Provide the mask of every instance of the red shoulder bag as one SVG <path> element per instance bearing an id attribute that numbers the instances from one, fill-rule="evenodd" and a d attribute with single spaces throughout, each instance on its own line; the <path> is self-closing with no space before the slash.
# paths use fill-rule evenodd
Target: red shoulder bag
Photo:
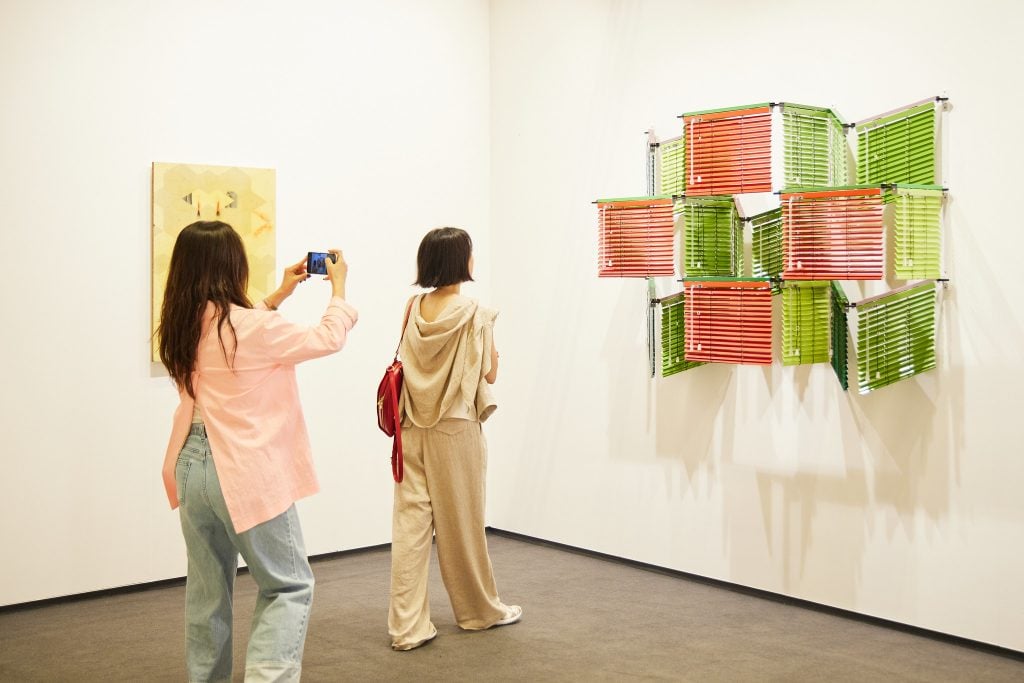
<path id="1" fill-rule="evenodd" d="M 377 390 L 377 412 L 378 426 L 385 435 L 393 438 L 393 443 L 391 460 L 392 472 L 395 482 L 401 483 L 404 478 L 404 465 L 401 435 L 401 419 L 399 413 L 398 403 L 403 383 L 403 368 L 402 363 L 399 359 L 399 352 L 411 311 L 413 300 L 410 301 L 405 314 L 400 340 L 393 361 L 387 368 Z"/>

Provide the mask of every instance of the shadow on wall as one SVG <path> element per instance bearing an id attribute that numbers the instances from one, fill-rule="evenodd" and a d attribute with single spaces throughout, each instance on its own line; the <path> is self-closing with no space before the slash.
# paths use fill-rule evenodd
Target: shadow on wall
<path id="1" fill-rule="evenodd" d="M 712 447 L 721 421 L 703 419 L 711 411 L 716 415 L 727 403 L 727 391 L 732 383 L 734 369 L 727 365 L 709 365 L 690 372 L 700 377 L 693 382 L 663 380 L 659 363 L 656 368 L 656 377 L 651 380 L 646 335 L 647 284 L 642 279 L 622 288 L 604 338 L 602 357 L 608 376 L 608 393 L 612 400 L 608 402 L 607 433 L 610 454 L 616 459 L 651 462 L 652 457 L 683 461 L 686 467 L 685 488 L 701 468 L 713 468 Z M 654 345 L 656 354 L 660 344 L 660 324 L 656 320 Z M 639 434 L 636 425 L 642 422 L 645 428 Z M 643 442 L 644 434 L 654 441 Z"/>
<path id="2" fill-rule="evenodd" d="M 851 605 L 859 592 L 865 547 L 904 539 L 925 541 L 947 534 L 947 519 L 961 481 L 963 461 L 967 454 L 966 422 L 984 430 L 984 408 L 975 404 L 968 415 L 968 366 L 981 385 L 1001 368 L 1019 367 L 1020 352 L 1012 342 L 1024 336 L 1021 322 L 1012 315 L 1015 308 L 1000 286 L 988 252 L 974 235 L 967 214 L 951 202 L 949 219 L 959 227 L 945 232 L 951 283 L 939 292 L 936 369 L 862 396 L 856 393 L 856 385 L 844 393 L 835 385 L 826 399 L 837 405 L 839 432 L 835 446 L 843 452 L 844 470 L 833 474 L 798 470 L 788 473 L 755 467 L 762 523 L 767 546 L 778 567 L 781 590 L 806 594 L 818 579 L 809 575 L 808 561 L 816 544 L 828 545 L 829 596 L 844 596 Z M 912 596 L 918 591 L 913 571 L 890 577 L 890 590 Z M 733 577 L 741 582 L 746 565 L 743 554 L 750 549 L 736 544 L 729 552 Z M 998 334 L 993 334 L 986 311 L 1006 311 L 999 321 Z M 750 523 L 734 513 L 726 521 L 730 531 Z M 798 391 L 801 405 L 815 405 L 814 392 Z M 856 510 L 859 514 L 820 514 L 835 507 Z M 851 344 L 851 382 L 856 383 L 856 356 Z M 727 511 L 743 510 L 743 503 L 726 501 Z M 720 456 L 724 461 L 737 454 L 724 447 Z M 659 429 L 673 430 L 671 421 L 659 424 Z M 732 408 L 727 402 L 721 409 L 727 414 Z M 748 495 L 744 489 L 726 494 Z"/>
<path id="3" fill-rule="evenodd" d="M 828 595 L 854 605 L 859 590 L 864 551 L 869 539 L 882 533 L 888 541 L 899 535 L 912 540 L 923 529 L 940 531 L 949 510 L 951 494 L 963 446 L 963 365 L 950 363 L 950 356 L 960 354 L 955 324 L 944 325 L 940 340 L 946 350 L 939 369 L 860 397 L 855 386 L 843 393 L 836 384 L 826 399 L 836 403 L 840 430 L 835 442 L 825 437 L 822 446 L 841 449 L 845 466 L 841 473 L 821 473 L 797 468 L 792 474 L 755 467 L 763 528 L 767 547 L 779 572 L 779 588 L 787 593 L 815 593 L 822 576 L 808 577 L 808 554 L 825 535 L 828 555 Z M 946 296 L 940 318 L 951 323 L 956 322 L 955 299 Z M 817 519 L 820 511 L 830 508 L 852 508 L 861 514 L 828 514 L 827 527 Z M 732 554 L 732 571 L 738 579 L 746 570 L 741 554 Z M 906 574 L 907 585 L 891 587 L 912 594 L 915 589 L 912 573 Z M 800 404 L 816 401 L 802 389 L 798 392 Z M 730 527 L 749 523 L 735 517 L 727 521 Z M 797 368 L 797 381 L 807 376 L 808 368 Z M 732 510 L 744 506 L 725 503 Z"/>
<path id="4" fill-rule="evenodd" d="M 713 364 L 667 378 L 657 378 L 646 402 L 657 455 L 680 463 L 678 495 L 687 492 L 703 469 L 708 487 L 723 488 L 724 550 L 730 562 L 730 581 L 811 596 L 827 580 L 829 599 L 856 603 L 867 542 L 882 533 L 887 541 L 899 535 L 910 539 L 929 530 L 942 533 L 964 446 L 964 376 L 959 322 L 956 294 L 951 288 L 940 298 L 939 369 L 862 396 L 855 392 L 855 357 L 850 358 L 854 385 L 843 393 L 827 365 L 784 367 L 778 363 L 759 369 Z M 629 459 L 628 431 L 612 413 L 609 424 L 615 455 Z M 763 563 L 751 562 L 751 539 L 761 535 L 768 561 L 778 575 L 766 586 Z M 610 372 L 613 395 L 637 386 L 619 366 Z M 623 298 L 616 314 L 627 320 L 635 303 Z M 794 422 L 797 418 L 822 427 L 807 429 Z M 903 589 L 913 594 L 912 574 Z M 752 475 L 754 488 L 741 484 Z M 611 340 L 612 349 L 626 339 Z M 753 427 L 761 434 L 743 433 Z M 818 564 L 808 568 L 809 556 Z M 627 335 L 621 326 L 614 334 Z M 810 553 L 821 542 L 819 553 Z"/>
<path id="5" fill-rule="evenodd" d="M 647 348 L 647 311 L 648 291 L 645 279 L 624 280 L 604 335 L 600 356 L 608 376 L 608 413 L 606 421 L 609 450 L 613 457 L 629 460 L 649 460 L 649 452 L 638 440 L 636 425 L 643 422 L 645 432 L 650 433 L 652 427 L 650 417 L 654 403 L 654 388 L 651 383 L 637 380 L 650 374 L 649 359 Z"/>
<path id="6" fill-rule="evenodd" d="M 657 378 L 655 382 L 654 416 L 656 456 L 682 462 L 687 480 L 692 481 L 700 469 L 707 469 L 710 476 L 715 471 L 714 446 L 716 432 L 730 422 L 726 407 L 735 404 L 734 368 L 724 364 L 712 364 L 686 372 L 686 381 Z M 720 416 L 715 420 L 703 418 L 710 413 Z"/>

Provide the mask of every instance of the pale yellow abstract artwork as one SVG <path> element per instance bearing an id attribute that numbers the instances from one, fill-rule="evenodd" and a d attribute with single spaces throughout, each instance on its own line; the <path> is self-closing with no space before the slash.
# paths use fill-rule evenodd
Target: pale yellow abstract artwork
<path id="1" fill-rule="evenodd" d="M 269 169 L 164 163 L 154 162 L 152 174 L 152 361 L 159 362 L 157 330 L 171 256 L 175 241 L 180 231 L 193 222 L 218 220 L 229 224 L 239 233 L 246 248 L 249 265 L 249 280 L 248 295 L 253 302 L 259 302 L 276 289 L 275 170 Z"/>

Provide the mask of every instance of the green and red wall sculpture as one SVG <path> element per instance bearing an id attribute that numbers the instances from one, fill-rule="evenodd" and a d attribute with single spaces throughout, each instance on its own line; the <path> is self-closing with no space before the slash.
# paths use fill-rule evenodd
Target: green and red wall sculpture
<path id="1" fill-rule="evenodd" d="M 773 295 L 781 294 L 781 360 L 784 365 L 830 363 L 843 389 L 848 388 L 848 340 L 854 339 L 859 393 L 865 393 L 936 367 L 937 282 L 946 283 L 942 266 L 943 205 L 947 190 L 942 187 L 938 153 L 944 98 L 935 97 L 849 125 L 833 109 L 788 103 L 765 103 L 682 114 L 683 133 L 660 142 L 649 131 L 647 184 L 649 196 L 599 200 L 599 276 L 651 278 L 676 276 L 675 231 L 678 224 L 682 254 L 678 261 L 682 291 L 650 302 L 661 305 L 661 345 L 663 378 L 710 363 L 772 364 Z M 895 280 L 918 281 L 851 304 L 842 282 Z M 774 192 L 775 206 L 747 215 L 740 210 L 746 197 L 763 195 Z M 856 184 L 851 184 L 850 158 L 856 158 Z M 855 156 L 847 141 L 851 130 L 856 136 Z M 744 257 L 748 235 L 750 251 L 749 274 Z"/>

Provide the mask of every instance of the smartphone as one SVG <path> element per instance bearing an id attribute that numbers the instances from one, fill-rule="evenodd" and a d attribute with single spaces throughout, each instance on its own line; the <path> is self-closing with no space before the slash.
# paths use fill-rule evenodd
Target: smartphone
<path id="1" fill-rule="evenodd" d="M 326 265 L 326 261 L 329 257 L 333 264 L 337 259 L 337 254 L 320 252 L 308 252 L 307 261 L 307 273 L 312 274 L 327 275 Z"/>

